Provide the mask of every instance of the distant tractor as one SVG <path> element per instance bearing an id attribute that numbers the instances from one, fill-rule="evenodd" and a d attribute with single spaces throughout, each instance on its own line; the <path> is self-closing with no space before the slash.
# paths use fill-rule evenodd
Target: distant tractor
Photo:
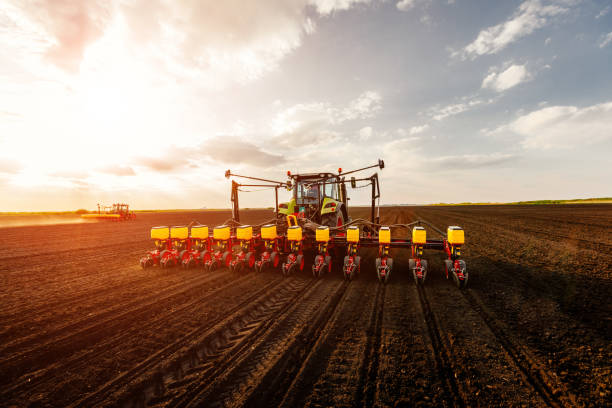
<path id="1" fill-rule="evenodd" d="M 110 206 L 104 206 L 97 203 L 97 211 L 90 213 L 81 215 L 82 218 L 89 219 L 111 220 L 114 221 L 123 221 L 135 219 L 136 216 L 134 212 L 129 210 L 129 205 L 124 203 L 115 203 Z"/>

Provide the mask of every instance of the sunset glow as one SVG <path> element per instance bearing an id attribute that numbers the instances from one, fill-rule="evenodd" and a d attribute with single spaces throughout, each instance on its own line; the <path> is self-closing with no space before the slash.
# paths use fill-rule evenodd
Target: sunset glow
<path id="1" fill-rule="evenodd" d="M 278 179 L 289 169 L 295 171 L 346 168 L 384 157 L 390 171 L 383 173 L 384 202 L 411 203 L 573 198 L 609 195 L 612 110 L 611 44 L 612 13 L 604 13 L 604 2 L 553 0 L 510 1 L 477 20 L 471 11 L 477 2 L 450 1 L 304 0 L 255 2 L 231 1 L 126 1 L 98 2 L 45 1 L 25 2 L 13 0 L 0 4 L 0 211 L 91 208 L 99 201 L 131 201 L 136 208 L 173 208 L 228 207 L 229 192 L 222 173 L 229 168 Z M 270 198 L 262 196 L 248 203 L 252 206 L 267 206 Z"/>

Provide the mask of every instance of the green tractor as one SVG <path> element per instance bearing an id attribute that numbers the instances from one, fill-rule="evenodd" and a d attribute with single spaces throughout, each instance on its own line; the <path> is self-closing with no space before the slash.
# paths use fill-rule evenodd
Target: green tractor
<path id="1" fill-rule="evenodd" d="M 288 184 L 292 189 L 293 196 L 289 202 L 285 203 L 280 203 L 278 207 L 278 214 L 282 216 L 294 215 L 300 218 L 306 218 L 318 224 L 333 227 L 343 226 L 349 219 L 348 212 L 346 187 L 340 175 L 329 173 L 303 174 L 294 175 L 288 173 L 291 183 Z"/>
<path id="2" fill-rule="evenodd" d="M 337 174 L 331 173 L 319 173 L 293 174 L 289 171 L 287 172 L 288 182 L 282 182 L 247 176 L 236 175 L 227 170 L 225 174 L 227 178 L 233 176 L 263 182 L 268 184 L 240 184 L 232 179 L 232 195 L 233 219 L 239 223 L 238 191 L 240 187 L 271 187 L 275 189 L 276 204 L 275 209 L 278 217 L 284 217 L 292 215 L 299 219 L 306 219 L 320 225 L 325 225 L 333 228 L 342 226 L 350 221 L 348 210 L 348 200 L 346 184 L 348 181 L 353 188 L 357 188 L 357 182 L 366 181 L 371 185 L 372 196 L 371 221 L 377 224 L 378 220 L 375 214 L 376 201 L 380 196 L 380 191 L 377 173 L 365 178 L 359 178 L 351 177 L 349 181 L 345 179 L 347 175 L 375 167 L 384 168 L 384 161 L 379 159 L 377 164 L 363 168 L 343 173 L 340 167 Z M 288 202 L 278 203 L 278 188 L 285 188 L 292 191 L 292 197 Z"/>

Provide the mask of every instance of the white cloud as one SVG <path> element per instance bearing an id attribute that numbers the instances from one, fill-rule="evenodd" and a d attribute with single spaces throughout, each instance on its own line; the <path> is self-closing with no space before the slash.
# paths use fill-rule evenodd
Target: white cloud
<path id="1" fill-rule="evenodd" d="M 499 73 L 493 71 L 485 77 L 482 83 L 482 88 L 492 89 L 498 92 L 502 92 L 528 80 L 530 77 L 525 65 L 511 65 L 506 69 Z"/>
<path id="2" fill-rule="evenodd" d="M 604 36 L 602 36 L 602 39 L 599 45 L 600 48 L 603 48 L 612 42 L 612 32 L 610 32 Z"/>
<path id="3" fill-rule="evenodd" d="M 397 9 L 401 10 L 402 11 L 407 11 L 409 10 L 415 6 L 418 0 L 400 0 L 396 5 Z"/>
<path id="4" fill-rule="evenodd" d="M 432 1 L 430 0 L 401 0 L 396 3 L 397 10 L 404 11 L 406 12 L 412 9 L 420 3 L 429 3 Z M 430 21 L 430 17 L 428 15 L 427 18 L 428 22 Z"/>
<path id="5" fill-rule="evenodd" d="M 335 11 L 348 10 L 354 5 L 359 4 L 367 4 L 371 3 L 371 0 L 309 0 L 308 3 L 314 6 L 319 14 L 323 15 L 327 15 Z"/>
<path id="6" fill-rule="evenodd" d="M 101 1 L 40 0 L 28 2 L 10 0 L 0 5 L 0 20 L 9 30 L 0 30 L 0 47 L 8 49 L 13 60 L 25 65 L 24 71 L 41 70 L 40 65 L 56 66 L 70 73 L 79 71 L 90 47 L 100 41 L 107 41 L 108 33 L 115 34 L 118 26 L 121 35 L 114 39 L 113 47 L 109 47 L 105 60 L 126 64 L 113 49 L 128 49 L 130 58 L 149 66 L 154 66 L 173 78 L 194 80 L 204 87 L 221 88 L 228 84 L 256 79 L 277 68 L 282 59 L 301 45 L 304 36 L 316 32 L 315 16 L 325 16 L 337 10 L 347 10 L 359 3 L 370 3 L 371 0 L 270 0 L 263 2 L 236 0 L 185 0 L 178 5 L 170 0 L 126 0 Z"/>
<path id="7" fill-rule="evenodd" d="M 428 124 L 423 124 L 425 125 L 415 126 L 411 127 L 409 131 L 410 136 L 411 135 L 415 135 L 423 132 L 430 128 Z"/>
<path id="8" fill-rule="evenodd" d="M 611 8 L 609 7 L 611 6 L 607 6 L 599 12 L 596 16 L 595 18 L 598 19 L 603 17 L 609 13 Z"/>
<path id="9" fill-rule="evenodd" d="M 517 10 L 509 20 L 494 26 L 489 27 L 481 31 L 473 42 L 468 45 L 460 52 L 454 55 L 460 55 L 464 58 L 471 57 L 472 59 L 485 54 L 493 54 L 500 51 L 510 44 L 542 27 L 549 24 L 551 18 L 569 12 L 569 6 L 573 4 L 573 0 L 527 0 L 521 4 Z"/>
<path id="10" fill-rule="evenodd" d="M 365 141 L 370 139 L 373 133 L 373 131 L 372 127 L 368 126 L 366 127 L 364 127 L 359 130 L 359 134 L 360 140 Z"/>
<path id="11" fill-rule="evenodd" d="M 544 43 L 545 45 L 549 45 L 551 43 L 552 39 L 549 37 L 547 38 L 546 39 Z"/>
<path id="12" fill-rule="evenodd" d="M 342 123 L 349 121 L 373 118 L 381 108 L 382 97 L 376 91 L 366 91 L 353 100 L 348 102 L 346 106 L 336 106 L 326 102 L 318 102 L 299 104 L 290 107 L 277 114 L 272 123 L 272 131 L 275 141 L 281 145 L 291 146 L 296 144 L 313 145 L 330 142 L 337 139 L 340 134 L 335 128 Z M 368 138 L 372 133 L 372 128 L 365 127 L 360 130 L 360 138 Z"/>
<path id="13" fill-rule="evenodd" d="M 376 113 L 382 109 L 382 97 L 376 91 L 368 91 L 363 93 L 356 99 L 350 102 L 348 106 L 335 114 L 336 116 L 336 122 L 342 122 L 347 120 L 362 119 L 370 118 L 376 115 Z"/>
<path id="14" fill-rule="evenodd" d="M 521 143 L 524 148 L 531 149 L 545 149 L 570 148 L 578 146 L 592 144 L 612 139 L 612 101 L 583 108 L 572 106 L 553 106 L 537 110 L 521 116 L 512 122 L 497 129 L 494 133 L 503 133 L 510 132 L 523 138 Z"/>
<path id="15" fill-rule="evenodd" d="M 432 115 L 433 119 L 439 121 L 444 119 L 450 116 L 453 116 L 467 111 L 473 107 L 484 103 L 484 101 L 480 99 L 472 99 L 471 101 L 448 105 L 444 107 L 432 109 Z"/>

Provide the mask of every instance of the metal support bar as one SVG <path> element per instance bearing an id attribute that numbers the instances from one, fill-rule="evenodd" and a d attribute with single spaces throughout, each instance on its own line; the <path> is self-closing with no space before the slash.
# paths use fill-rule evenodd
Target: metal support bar
<path id="1" fill-rule="evenodd" d="M 283 185 L 287 185 L 287 183 L 286 182 L 282 182 L 260 178 L 248 176 L 245 176 L 231 173 L 228 169 L 225 174 L 225 178 L 234 177 L 244 178 L 247 179 L 254 180 L 277 184 L 282 186 Z"/>

